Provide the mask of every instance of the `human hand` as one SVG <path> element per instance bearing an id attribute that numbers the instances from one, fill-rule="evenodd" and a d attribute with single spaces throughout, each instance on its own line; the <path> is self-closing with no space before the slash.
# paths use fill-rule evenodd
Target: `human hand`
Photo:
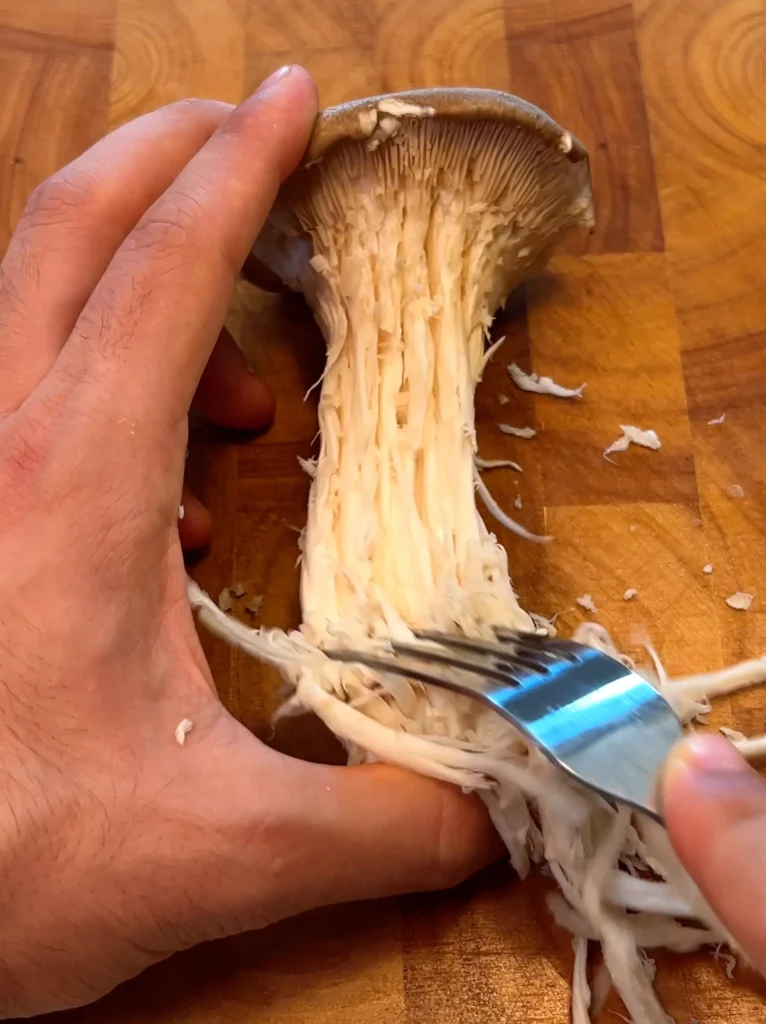
<path id="1" fill-rule="evenodd" d="M 766 781 L 746 763 L 732 743 L 722 737 L 697 735 L 680 744 L 672 754 L 663 774 L 663 807 L 670 837 L 682 862 L 699 886 L 708 901 L 756 968 L 766 974 L 766 874 L 763 867 L 766 854 Z"/>
<path id="2" fill-rule="evenodd" d="M 216 342 L 236 276 L 283 179 L 305 150 L 316 112 L 315 88 L 305 71 L 297 68 L 270 80 L 238 109 L 202 100 L 170 106 L 117 130 L 33 194 L 0 271 L 0 832 L 0 1016 L 24 1016 L 85 1003 L 178 949 L 273 921 L 322 904 L 453 884 L 496 855 L 496 838 L 479 803 L 454 788 L 383 765 L 347 769 L 301 763 L 264 747 L 226 712 L 217 698 L 190 613 L 177 515 L 182 493 L 188 412 L 196 391 L 199 407 L 232 425 L 255 426 L 269 417 L 272 401 L 262 385 L 247 374 L 229 339 Z M 174 730 L 185 717 L 195 724 L 181 747 Z M 179 525 L 205 530 L 196 508 Z"/>

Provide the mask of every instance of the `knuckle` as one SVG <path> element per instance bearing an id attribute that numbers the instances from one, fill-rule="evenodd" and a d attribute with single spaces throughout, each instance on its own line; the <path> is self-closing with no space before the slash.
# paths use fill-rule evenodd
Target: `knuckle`
<path id="1" fill-rule="evenodd" d="M 136 228 L 125 244 L 125 252 L 130 255 L 137 254 L 143 256 L 151 255 L 169 260 L 173 254 L 186 249 L 189 243 L 189 226 L 185 218 L 173 206 L 166 206 Z"/>
<path id="2" fill-rule="evenodd" d="M 201 248 L 205 217 L 204 207 L 199 197 L 190 192 L 174 190 L 173 194 L 165 197 L 158 202 L 147 217 L 140 222 L 126 241 L 124 250 L 127 254 L 155 258 L 173 268 L 180 256 L 195 253 Z"/>
<path id="3" fill-rule="evenodd" d="M 476 799 L 470 800 L 457 791 L 445 788 L 442 792 L 442 800 L 439 809 L 436 853 L 432 877 L 436 888 L 450 888 L 464 881 L 480 867 L 484 866 L 482 852 L 487 844 L 486 838 L 489 833 L 487 820 Z"/>
<path id="4" fill-rule="evenodd" d="M 20 222 L 20 228 L 37 225 L 56 224 L 74 219 L 81 220 L 84 210 L 97 209 L 102 205 L 102 191 L 96 177 L 72 165 L 45 180 L 33 190 L 28 200 Z"/>
<path id="5" fill-rule="evenodd" d="M 39 264 L 35 254 L 22 240 L 14 248 L 13 253 L 8 253 L 0 266 L 0 338 L 0 365 L 9 366 L 3 354 L 5 347 L 10 353 L 17 347 L 19 333 L 23 333 L 23 322 L 33 319 L 30 305 L 38 291 L 40 274 Z M 17 329 L 10 329 L 15 324 Z"/>

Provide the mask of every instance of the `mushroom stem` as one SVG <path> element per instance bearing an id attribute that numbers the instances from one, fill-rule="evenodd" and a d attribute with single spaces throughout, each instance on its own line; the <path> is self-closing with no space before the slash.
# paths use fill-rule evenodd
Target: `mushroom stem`
<path id="1" fill-rule="evenodd" d="M 383 603 L 387 628 L 459 628 L 476 635 L 492 625 L 532 628 L 512 591 L 505 554 L 477 512 L 474 494 L 475 431 L 473 395 L 482 371 L 487 333 L 496 306 L 526 273 L 531 259 L 542 260 L 557 237 L 582 217 L 583 176 L 564 174 L 566 159 L 527 131 L 489 120 L 472 123 L 421 119 L 402 124 L 396 139 L 371 151 L 362 142 L 348 142 L 310 170 L 311 179 L 293 201 L 297 221 L 312 241 L 314 279 L 303 283 L 327 341 L 328 353 L 319 406 L 322 443 L 312 487 L 302 577 L 303 626 L 318 644 L 331 632 L 354 636 L 379 621 Z"/>

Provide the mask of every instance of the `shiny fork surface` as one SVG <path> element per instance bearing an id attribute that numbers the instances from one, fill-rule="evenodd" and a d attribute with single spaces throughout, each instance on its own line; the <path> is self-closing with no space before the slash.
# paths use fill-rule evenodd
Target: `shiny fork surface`
<path id="1" fill-rule="evenodd" d="M 672 746 L 682 737 L 682 726 L 667 701 L 651 684 L 617 660 L 593 648 L 570 641 L 497 630 L 495 642 L 425 631 L 416 632 L 417 643 L 390 642 L 391 656 L 328 648 L 325 653 L 335 660 L 362 665 L 382 673 L 391 673 L 473 697 L 493 708 L 520 731 L 552 761 L 579 782 L 609 800 L 630 806 L 662 822 L 656 791 L 657 776 Z"/>

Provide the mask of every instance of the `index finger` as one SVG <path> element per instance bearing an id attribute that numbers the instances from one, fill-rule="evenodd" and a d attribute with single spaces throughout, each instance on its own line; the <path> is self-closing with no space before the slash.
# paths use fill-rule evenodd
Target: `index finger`
<path id="1" fill-rule="evenodd" d="M 282 180 L 294 169 L 307 147 L 317 111 L 316 91 L 309 73 L 299 67 L 287 67 L 272 76 L 226 120 L 156 203 L 148 210 L 119 249 L 79 319 L 56 368 L 66 387 L 78 387 L 80 401 L 110 410 L 110 415 L 157 418 L 173 424 L 185 415 L 221 327 L 237 275 L 269 211 Z"/>

